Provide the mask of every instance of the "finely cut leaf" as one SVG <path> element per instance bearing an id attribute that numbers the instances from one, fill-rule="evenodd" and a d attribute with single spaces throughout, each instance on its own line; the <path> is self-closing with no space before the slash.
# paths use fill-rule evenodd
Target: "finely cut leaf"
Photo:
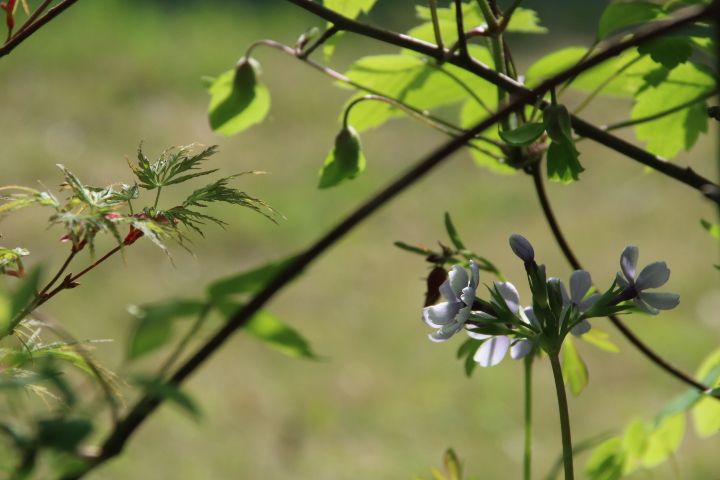
<path id="1" fill-rule="evenodd" d="M 268 89 L 257 78 L 259 71 L 258 63 L 251 59 L 247 59 L 240 62 L 236 68 L 225 72 L 216 79 L 209 88 L 210 99 L 209 116 L 211 128 L 216 132 L 228 136 L 236 134 L 264 120 L 270 110 L 270 97 Z"/>
<path id="2" fill-rule="evenodd" d="M 279 261 L 269 263 L 257 268 L 221 279 L 210 284 L 207 291 L 210 298 L 216 301 L 232 295 L 255 293 L 259 291 L 279 272 L 284 269 L 297 258 L 293 256 Z"/>

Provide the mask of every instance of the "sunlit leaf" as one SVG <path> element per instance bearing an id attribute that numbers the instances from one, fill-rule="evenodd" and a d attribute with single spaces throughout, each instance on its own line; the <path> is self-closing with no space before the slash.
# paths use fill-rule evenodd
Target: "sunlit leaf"
<path id="1" fill-rule="evenodd" d="M 598 26 L 598 38 L 603 39 L 612 34 L 622 29 L 649 21 L 659 17 L 663 14 L 661 6 L 653 3 L 642 1 L 633 1 L 629 2 L 616 2 L 609 4 L 601 16 Z"/>
<path id="2" fill-rule="evenodd" d="M 619 347 L 609 339 L 609 334 L 595 327 L 592 328 L 592 329 L 581 336 L 580 339 L 597 347 L 605 351 L 614 353 L 619 352 Z"/>
<path id="3" fill-rule="evenodd" d="M 631 119 L 642 119 L 657 114 L 699 98 L 715 88 L 715 82 L 711 74 L 702 67 L 691 63 L 685 63 L 670 71 L 666 80 L 657 85 L 646 88 L 637 95 L 631 114 Z M 690 150 L 701 134 L 707 131 L 708 121 L 705 102 L 701 101 L 681 110 L 652 121 L 639 124 L 635 127 L 635 132 L 639 140 L 644 141 L 648 150 L 667 159 L 671 159 L 683 150 Z"/>
<path id="4" fill-rule="evenodd" d="M 700 437 L 706 438 L 720 433 L 720 401 L 707 395 L 701 398 L 692 410 L 692 418 L 695 430 Z M 720 349 L 714 349 L 704 360 L 696 373 L 696 376 L 712 387 L 720 387 Z"/>
<path id="5" fill-rule="evenodd" d="M 548 29 L 540 25 L 540 20 L 536 11 L 522 7 L 518 7 L 514 12 L 506 29 L 507 32 L 524 33 L 547 33 Z"/>
<path id="6" fill-rule="evenodd" d="M 530 145 L 544 133 L 545 127 L 543 123 L 527 123 L 513 130 L 509 130 L 505 131 L 501 130 L 499 132 L 500 137 L 509 145 L 518 147 Z"/>
<path id="7" fill-rule="evenodd" d="M 285 259 L 269 263 L 246 272 L 239 273 L 216 281 L 210 284 L 207 290 L 209 297 L 214 300 L 221 300 L 225 297 L 242 294 L 256 293 L 266 286 L 269 281 L 282 270 L 295 261 L 296 257 L 292 256 Z"/>
<path id="8" fill-rule="evenodd" d="M 357 18 L 360 14 L 369 12 L 375 4 L 377 0 L 323 0 L 324 6 L 343 16 L 353 19 Z M 323 48 L 323 52 L 326 60 L 329 60 L 334 52 L 337 40 L 342 36 L 343 32 L 337 32 L 334 36 L 324 43 Z M 328 27 L 333 26 L 329 22 Z"/>
<path id="9" fill-rule="evenodd" d="M 664 417 L 660 422 L 649 434 L 647 440 L 647 445 L 642 460 L 643 467 L 651 468 L 662 463 L 672 454 L 677 450 L 681 443 L 685 432 L 685 417 L 684 413 L 679 413 L 672 416 Z"/>
<path id="10" fill-rule="evenodd" d="M 622 478 L 623 470 L 623 459 L 620 438 L 614 437 L 604 442 L 593 451 L 585 466 L 585 472 L 590 480 L 617 480 Z"/>
<path id="11" fill-rule="evenodd" d="M 270 97 L 268 89 L 258 80 L 259 70 L 259 64 L 252 59 L 243 59 L 236 68 L 225 72 L 216 79 L 209 88 L 210 99 L 209 112 L 210 126 L 215 132 L 225 135 L 234 135 L 264 120 L 270 110 Z"/>
<path id="12" fill-rule="evenodd" d="M 364 171 L 366 164 L 366 160 L 363 153 L 358 134 L 351 126 L 342 129 L 335 139 L 335 144 L 333 149 L 326 158 L 320 172 L 319 188 L 326 188 L 334 186 L 344 181 L 352 179 Z"/>
<path id="13" fill-rule="evenodd" d="M 701 224 L 706 231 L 715 239 L 720 240 L 720 224 L 714 223 L 709 222 L 703 219 L 702 218 Z"/>
<path id="14" fill-rule="evenodd" d="M 656 62 L 660 64 L 669 70 L 672 70 L 680 64 L 689 60 L 692 54 L 692 43 L 688 37 L 674 36 L 663 36 L 642 44 L 638 48 L 638 53 L 648 55 Z"/>
<path id="15" fill-rule="evenodd" d="M 589 379 L 587 367 L 577 351 L 571 338 L 567 337 L 564 342 L 562 353 L 562 368 L 563 376 L 571 391 L 575 396 L 579 395 L 587 384 Z"/>

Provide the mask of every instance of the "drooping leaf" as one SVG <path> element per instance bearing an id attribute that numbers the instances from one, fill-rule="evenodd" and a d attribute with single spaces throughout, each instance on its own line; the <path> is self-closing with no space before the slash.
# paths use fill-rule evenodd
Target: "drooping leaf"
<path id="1" fill-rule="evenodd" d="M 258 80 L 259 70 L 259 65 L 254 59 L 242 59 L 236 68 L 225 72 L 215 79 L 209 89 L 210 96 L 209 113 L 210 126 L 215 132 L 229 136 L 240 132 L 264 120 L 270 110 L 270 97 L 268 89 Z"/>
<path id="2" fill-rule="evenodd" d="M 564 342 L 562 353 L 562 370 L 565 381 L 568 385 L 572 393 L 576 396 L 580 394 L 588 382 L 588 371 L 584 362 L 578 353 L 571 338 L 567 337 Z"/>
<path id="3" fill-rule="evenodd" d="M 609 339 L 609 334 L 595 327 L 592 328 L 592 329 L 581 336 L 580 339 L 597 347 L 605 351 L 615 353 L 619 352 L 619 347 Z"/>
<path id="4" fill-rule="evenodd" d="M 235 295 L 255 293 L 259 291 L 279 272 L 296 260 L 295 255 L 284 259 L 266 264 L 248 271 L 233 275 L 216 281 L 210 284 L 207 290 L 208 296 L 214 301 L 218 301 L 230 296 Z"/>
<path id="5" fill-rule="evenodd" d="M 0 194 L 0 214 L 7 213 L 31 206 L 49 206 L 55 208 L 59 208 L 59 202 L 48 192 L 43 192 L 24 187 L 2 187 L 0 191 L 15 191 L 14 193 Z"/>
<path id="6" fill-rule="evenodd" d="M 333 150 L 328 154 L 320 171 L 319 188 L 326 188 L 334 186 L 344 181 L 352 179 L 364 171 L 366 164 L 366 160 L 362 151 L 359 136 L 353 127 L 347 126 L 336 136 Z"/>
<path id="7" fill-rule="evenodd" d="M 282 322 L 280 319 L 266 311 L 259 311 L 244 325 L 243 330 L 260 340 L 264 343 L 286 355 L 291 357 L 304 358 L 314 360 L 319 358 L 312 349 L 308 341 L 296 330 Z M 223 314 L 229 317 L 242 308 L 241 304 L 225 301 L 220 304 L 219 307 Z"/>
<path id="8" fill-rule="evenodd" d="M 547 175 L 550 180 L 566 183 L 579 180 L 579 175 L 584 169 L 578 161 L 579 153 L 576 148 L 572 136 L 572 130 L 570 116 L 566 108 L 562 105 L 551 105 L 544 110 L 543 121 L 545 129 L 552 141 L 547 151 Z"/>
<path id="9" fill-rule="evenodd" d="M 194 420 L 198 420 L 203 414 L 192 397 L 176 385 L 161 381 L 156 378 L 144 377 L 136 377 L 132 379 L 135 384 L 143 388 L 146 393 L 160 398 L 178 406 L 183 411 L 189 414 Z"/>
<path id="10" fill-rule="evenodd" d="M 70 418 L 56 417 L 37 421 L 37 440 L 39 444 L 47 448 L 63 451 L 71 452 L 75 451 L 81 441 L 87 437 L 93 430 L 93 426 L 89 419 L 83 418 Z"/>
<path id="11" fill-rule="evenodd" d="M 521 147 L 530 145 L 544 133 L 545 127 L 543 123 L 527 123 L 513 130 L 504 131 L 500 130 L 499 135 L 507 145 Z"/>
<path id="12" fill-rule="evenodd" d="M 692 63 L 684 63 L 670 71 L 666 80 L 655 86 L 650 86 L 641 91 L 636 97 L 634 106 L 631 113 L 631 118 L 637 120 L 652 116 L 700 98 L 716 87 L 712 74 L 706 72 L 704 68 Z M 657 119 L 636 125 L 635 132 L 638 139 L 646 143 L 646 149 L 667 159 L 671 159 L 683 150 L 689 150 L 695 144 L 701 133 L 707 132 L 708 123 L 705 102 L 701 101 L 679 111 L 661 117 Z"/>
<path id="13" fill-rule="evenodd" d="M 688 37 L 676 36 L 663 36 L 644 43 L 638 47 L 638 53 L 643 55 L 647 54 L 656 62 L 670 71 L 680 64 L 688 61 L 692 54 L 692 43 Z"/>
<path id="14" fill-rule="evenodd" d="M 162 303 L 130 307 L 129 311 L 136 319 L 128 344 L 128 359 L 133 360 L 152 352 L 164 346 L 171 340 L 174 322 L 182 318 L 199 315 L 205 307 L 204 302 L 192 300 L 175 300 Z"/>
<path id="15" fill-rule="evenodd" d="M 620 30 L 655 19 L 663 15 L 661 6 L 653 3 L 642 1 L 633 1 L 629 2 L 616 2 L 609 4 L 601 16 L 598 26 L 598 38 L 603 39 Z"/>

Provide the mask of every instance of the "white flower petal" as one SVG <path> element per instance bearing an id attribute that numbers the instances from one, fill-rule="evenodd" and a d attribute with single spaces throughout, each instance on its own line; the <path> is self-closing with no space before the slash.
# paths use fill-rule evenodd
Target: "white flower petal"
<path id="1" fill-rule="evenodd" d="M 533 342 L 527 339 L 521 339 L 514 343 L 511 347 L 510 352 L 511 358 L 515 359 L 519 359 L 524 357 L 528 355 L 532 350 L 533 346 Z"/>
<path id="2" fill-rule="evenodd" d="M 476 289 L 470 285 L 463 289 L 460 297 L 463 303 L 468 306 L 472 307 L 473 306 L 476 294 Z"/>
<path id="3" fill-rule="evenodd" d="M 571 333 L 576 336 L 580 336 L 586 333 L 592 328 L 590 323 L 589 321 L 585 319 L 580 322 L 571 329 Z"/>
<path id="4" fill-rule="evenodd" d="M 582 270 L 576 270 L 571 274 L 570 281 L 570 297 L 573 303 L 579 305 L 592 286 L 591 276 L 589 272 Z"/>
<path id="5" fill-rule="evenodd" d="M 561 294 L 562 302 L 564 306 L 569 305 L 571 301 L 564 284 L 559 278 L 551 277 L 548 281 L 548 283 L 556 283 L 559 285 L 559 289 Z"/>
<path id="6" fill-rule="evenodd" d="M 495 336 L 485 341 L 478 349 L 473 358 L 475 362 L 484 367 L 494 366 L 501 362 L 508 350 L 510 343 L 509 337 L 505 336 Z"/>
<path id="7" fill-rule="evenodd" d="M 438 289 L 440 293 L 444 299 L 450 302 L 455 302 L 459 300 L 458 296 L 451 288 L 449 280 L 445 280 Z"/>
<path id="8" fill-rule="evenodd" d="M 641 310 L 645 312 L 653 315 L 657 315 L 660 311 L 651 306 L 646 303 L 638 296 L 633 301 L 637 307 Z"/>
<path id="9" fill-rule="evenodd" d="M 424 308 L 422 312 L 423 321 L 428 325 L 434 328 L 439 328 L 452 322 L 458 314 L 463 305 L 462 302 L 447 302 Z"/>
<path id="10" fill-rule="evenodd" d="M 468 285 L 468 276 L 467 271 L 463 268 L 457 265 L 454 265 L 448 275 L 448 281 L 453 292 L 457 296 L 462 290 L 462 289 Z"/>
<path id="11" fill-rule="evenodd" d="M 530 262 L 534 260 L 534 250 L 532 246 L 528 240 L 524 237 L 518 234 L 512 234 L 509 239 L 509 243 L 512 250 L 517 256 L 525 262 Z"/>
<path id="12" fill-rule="evenodd" d="M 663 310 L 667 310 L 675 308 L 679 303 L 680 298 L 678 294 L 663 292 L 641 292 L 639 296 L 642 301 L 656 309 Z"/>
<path id="13" fill-rule="evenodd" d="M 638 291 L 639 291 L 651 288 L 657 288 L 665 284 L 669 280 L 670 272 L 665 262 L 655 262 L 645 267 L 639 274 L 635 283 Z"/>
<path id="14" fill-rule="evenodd" d="M 634 281 L 636 274 L 636 268 L 639 255 L 639 249 L 635 246 L 627 246 L 623 251 L 621 255 L 620 263 L 621 269 L 626 279 L 630 282 Z"/>
<path id="15" fill-rule="evenodd" d="M 629 287 L 630 285 L 629 283 L 623 276 L 619 271 L 616 275 L 616 282 L 621 289 L 625 289 Z"/>
<path id="16" fill-rule="evenodd" d="M 442 342 L 447 340 L 457 333 L 457 332 L 463 328 L 463 323 L 454 323 L 452 324 L 445 325 L 437 331 L 433 333 L 428 336 L 431 341 L 436 342 Z"/>
<path id="17" fill-rule="evenodd" d="M 474 289 L 478 288 L 479 282 L 479 266 L 475 262 L 471 260 L 469 264 L 471 272 L 471 277 L 469 285 L 470 286 Z"/>
<path id="18" fill-rule="evenodd" d="M 472 331 L 468 330 L 467 331 L 468 336 L 474 339 L 480 340 L 484 340 L 493 336 Z"/>
<path id="19" fill-rule="evenodd" d="M 519 310 L 519 295 L 517 290 L 514 285 L 509 282 L 495 282 L 496 287 L 505 301 L 508 307 L 512 313 L 517 314 Z"/>
<path id="20" fill-rule="evenodd" d="M 596 293 L 591 295 L 580 303 L 578 306 L 581 313 L 588 311 L 603 295 Z"/>

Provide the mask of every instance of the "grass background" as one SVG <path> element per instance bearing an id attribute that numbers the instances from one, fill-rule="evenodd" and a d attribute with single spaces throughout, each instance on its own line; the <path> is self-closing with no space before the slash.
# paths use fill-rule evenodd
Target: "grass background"
<path id="1" fill-rule="evenodd" d="M 431 245 L 445 239 L 441 214 L 450 210 L 467 245 L 493 260 L 529 299 L 521 264 L 510 254 L 506 237 L 517 231 L 532 239 L 538 255 L 552 273 L 566 279 L 570 271 L 550 236 L 527 176 L 499 177 L 476 167 L 466 152 L 455 156 L 341 241 L 267 307 L 303 333 L 323 357 L 319 363 L 290 359 L 239 333 L 185 387 L 205 412 L 199 424 L 166 406 L 139 431 L 123 456 L 90 476 L 95 479 L 151 478 L 156 479 L 399 479 L 427 473 L 450 445 L 459 452 L 469 472 L 482 479 L 520 478 L 522 441 L 522 365 L 510 361 L 466 379 L 454 354 L 459 341 L 436 345 L 426 341 L 428 330 L 419 320 L 427 263 L 392 246 L 394 240 Z M 227 173 L 261 168 L 271 175 L 241 178 L 243 189 L 268 201 L 288 217 L 278 227 L 245 210 L 213 210 L 232 224 L 226 231 L 211 227 L 205 239 L 197 239 L 195 257 L 174 249 L 175 267 L 150 242 L 141 242 L 87 277 L 81 287 L 61 295 L 45 308 L 79 338 L 114 338 L 95 352 L 107 367 L 127 373 L 154 367 L 161 355 L 132 366 L 124 361 L 124 347 L 132 322 L 126 306 L 200 294 L 210 280 L 297 252 L 445 138 L 410 121 L 395 121 L 362 137 L 369 164 L 366 174 L 341 188 L 317 191 L 317 172 L 338 130 L 338 115 L 347 94 L 319 74 L 273 50 L 257 50 L 274 103 L 268 121 L 239 136 L 224 139 L 209 131 L 202 77 L 229 69 L 253 39 L 272 38 L 288 43 L 317 21 L 282 1 L 259 6 L 207 2 L 172 4 L 108 1 L 80 2 L 0 62 L 2 184 L 46 185 L 54 189 L 62 180 L 54 164 L 63 163 L 90 185 L 132 180 L 124 158 L 132 158 L 140 140 L 151 157 L 171 145 L 197 142 L 221 145 L 215 164 Z M 564 230 L 584 264 L 600 284 L 609 283 L 617 270 L 619 253 L 627 243 L 641 246 L 641 263 L 665 259 L 673 271 L 667 289 L 682 294 L 681 307 L 658 317 L 633 316 L 627 322 L 645 341 L 689 372 L 720 340 L 720 290 L 713 264 L 718 248 L 699 226 L 699 217 L 712 218 L 713 211 L 696 192 L 588 142 L 581 143 L 582 160 L 587 170 L 579 184 L 547 187 Z M 608 354 L 581 343 L 579 347 L 590 368 L 591 385 L 570 404 L 575 440 L 620 429 L 636 416 L 648 420 L 685 387 L 652 366 L 602 320 L 595 321 L 622 347 L 619 354 Z M 46 212 L 35 210 L 1 220 L 4 246 L 26 245 L 33 253 L 28 262 L 58 265 L 66 253 L 58 230 L 45 228 Z M 535 466 L 540 478 L 558 456 L 560 443 L 549 364 L 536 365 Z M 633 478 L 713 479 L 718 470 L 717 440 L 697 441 L 690 427 L 674 469 L 670 464 Z M 509 39 L 521 66 L 561 45 L 590 43 L 574 26 L 565 35 Z M 356 56 L 392 51 L 374 42 L 345 37 L 332 64 L 342 69 Z M 717 129 L 679 161 L 711 176 L 714 168 L 711 140 Z M 585 115 L 601 123 L 628 117 L 628 102 L 603 99 Z M 374 21 L 399 27 L 412 24 L 410 1 L 374 16 Z"/>

